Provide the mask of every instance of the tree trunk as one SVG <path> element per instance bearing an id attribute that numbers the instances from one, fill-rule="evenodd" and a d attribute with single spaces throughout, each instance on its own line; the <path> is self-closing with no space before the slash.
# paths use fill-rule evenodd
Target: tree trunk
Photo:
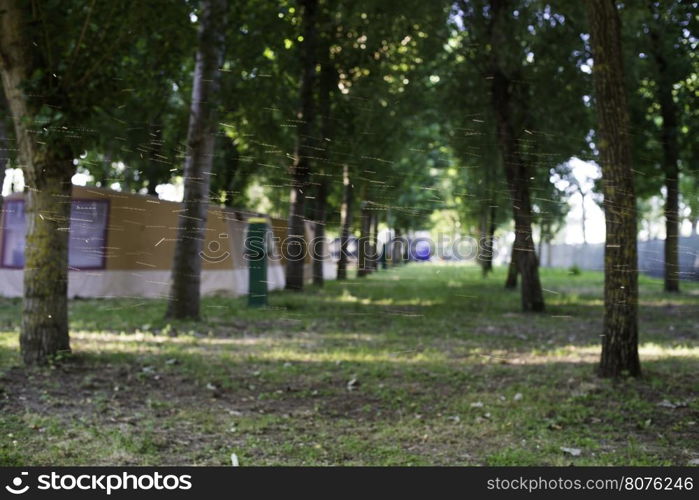
<path id="1" fill-rule="evenodd" d="M 32 187 L 27 192 L 25 204 L 25 215 L 27 223 L 24 274 L 24 297 L 20 345 L 25 364 L 41 364 L 55 354 L 70 351 L 68 325 L 67 291 L 68 285 L 68 249 L 71 202 L 71 179 L 74 172 L 73 155 L 69 147 L 59 152 L 55 146 L 47 155 L 36 154 L 33 162 L 35 173 L 27 178 L 27 185 Z"/>
<path id="2" fill-rule="evenodd" d="M 226 138 L 224 144 L 223 150 L 224 156 L 224 167 L 222 183 L 222 187 L 224 191 L 224 206 L 231 208 L 234 202 L 234 189 L 236 177 L 240 164 L 240 156 L 238 149 L 234 140 Z"/>
<path id="3" fill-rule="evenodd" d="M 400 229 L 396 227 L 394 241 L 392 247 L 392 261 L 394 265 L 401 265 L 405 263 L 405 256 L 407 249 L 408 243 L 407 238 L 404 237 Z"/>
<path id="4" fill-rule="evenodd" d="M 371 214 L 367 207 L 367 204 L 364 200 L 361 204 L 360 213 L 360 235 L 358 249 L 358 266 L 357 277 L 364 277 L 370 273 L 368 255 L 370 252 L 371 238 L 370 234 L 371 228 Z"/>
<path id="5" fill-rule="evenodd" d="M 378 234 L 379 228 L 379 220 L 378 213 L 374 212 L 372 216 L 372 221 L 371 240 L 372 242 L 371 247 L 372 251 L 371 266 L 371 271 L 377 271 L 379 268 Z"/>
<path id="6" fill-rule="evenodd" d="M 486 257 L 486 262 L 485 267 L 486 273 L 492 272 L 493 267 L 494 253 L 494 249 L 495 241 L 494 237 L 496 229 L 496 207 L 494 204 L 491 209 L 490 223 L 486 243 L 488 250 Z"/>
<path id="7" fill-rule="evenodd" d="M 516 289 L 518 280 L 517 255 L 518 247 L 516 239 L 512 247 L 511 254 L 510 263 L 508 267 L 508 272 L 505 284 L 505 289 Z"/>
<path id="8" fill-rule="evenodd" d="M 302 21 L 303 41 L 300 47 L 300 54 L 302 69 L 300 89 L 300 106 L 297 116 L 298 121 L 296 147 L 291 175 L 292 181 L 287 242 L 286 289 L 298 291 L 303 290 L 306 248 L 305 233 L 305 203 L 311 171 L 310 159 L 313 155 L 311 134 L 315 117 L 313 91 L 316 69 L 316 42 L 317 30 L 316 23 L 318 0 L 299 0 L 299 4 L 303 9 Z"/>
<path id="9" fill-rule="evenodd" d="M 511 91 L 512 81 L 506 74 L 502 55 L 499 51 L 507 46 L 507 30 L 504 23 L 511 7 L 508 0 L 491 0 L 492 15 L 493 23 L 491 27 L 491 78 L 492 104 L 496 120 L 497 140 L 503 161 L 508 186 L 512 201 L 517 250 L 513 255 L 517 256 L 516 262 L 518 270 L 522 278 L 521 297 L 523 311 L 542 312 L 545 307 L 538 269 L 538 260 L 535 252 L 532 231 L 532 215 L 529 188 L 529 175 L 527 166 L 520 152 L 512 121 L 514 115 Z"/>
<path id="10" fill-rule="evenodd" d="M 176 245 L 172 270 L 171 288 L 166 317 L 171 318 L 187 318 L 198 319 L 200 314 L 200 288 L 202 260 L 201 252 L 204 240 L 208 209 L 210 176 L 212 167 L 217 126 L 217 111 L 216 100 L 220 84 L 220 66 L 223 60 L 227 4 L 226 0 L 202 0 L 197 50 L 187 142 L 187 153 L 184 170 L 184 208 L 179 217 L 178 237 Z"/>
<path id="11" fill-rule="evenodd" d="M 68 268 L 68 231 L 70 214 L 71 178 L 74 172 L 72 146 L 61 136 L 47 136 L 40 143 L 31 129 L 34 118 L 31 100 L 23 93 L 23 85 L 33 72 L 32 41 L 23 37 L 23 27 L 30 21 L 22 10 L 22 2 L 0 0 L 0 74 L 7 102 L 12 116 L 19 153 L 18 160 L 23 170 L 27 192 L 25 202 L 26 238 L 24 276 L 24 295 L 20 336 L 20 349 L 25 364 L 43 364 L 59 353 L 70 351 L 67 300 Z M 56 97 L 64 103 L 66 97 Z"/>
<path id="12" fill-rule="evenodd" d="M 149 160 L 149 165 L 145 172 L 147 183 L 147 194 L 158 197 L 156 189 L 159 181 L 159 170 L 161 170 L 163 164 L 162 159 L 158 157 L 162 153 L 163 135 L 163 128 L 162 124 L 151 124 L 149 127 L 149 136 L 150 138 L 148 146 L 149 152 L 148 156 Z"/>
<path id="13" fill-rule="evenodd" d="M 597 134 L 601 160 L 606 228 L 605 263 L 605 306 L 601 361 L 598 372 L 602 377 L 614 377 L 627 373 L 635 377 L 641 373 L 638 348 L 637 308 L 638 304 L 636 224 L 636 201 L 633 178 L 628 108 L 625 91 L 619 15 L 613 0 L 589 0 L 585 3 L 588 16 L 594 62 L 593 75 L 595 89 L 598 124 Z"/>
<path id="14" fill-rule="evenodd" d="M 342 280 L 347 279 L 348 248 L 352 222 L 352 211 L 353 189 L 349 175 L 349 169 L 348 165 L 343 165 L 343 195 L 341 207 L 341 224 L 340 253 L 337 268 L 337 279 Z"/>
<path id="15" fill-rule="evenodd" d="M 338 75 L 333 63 L 330 58 L 330 46 L 326 45 L 323 50 L 323 59 L 321 65 L 319 97 L 319 110 L 321 122 L 321 132 L 323 144 L 321 155 L 323 162 L 318 174 L 319 177 L 315 203 L 315 229 L 313 251 L 313 283 L 318 286 L 324 286 L 324 260 L 326 256 L 326 239 L 325 228 L 327 213 L 327 201 L 329 186 L 328 178 L 325 165 L 330 157 L 331 139 L 333 135 L 332 118 L 332 95 L 337 86 Z"/>
<path id="16" fill-rule="evenodd" d="M 664 210 L 666 230 L 666 237 L 664 247 L 664 287 L 667 292 L 679 292 L 679 153 L 677 108 L 672 95 L 673 84 L 662 46 L 659 30 L 651 28 L 650 33 L 657 70 L 656 93 L 657 99 L 660 105 L 662 119 L 661 140 L 663 148 L 663 164 L 665 177 L 666 197 Z"/>
<path id="17" fill-rule="evenodd" d="M 99 172 L 97 180 L 101 188 L 109 188 L 109 182 L 111 170 L 112 160 L 112 155 L 111 151 L 107 150 L 103 155 L 101 167 Z"/>
<path id="18" fill-rule="evenodd" d="M 324 286 L 324 261 L 326 254 L 325 248 L 326 244 L 325 226 L 326 220 L 327 193 L 328 187 L 327 179 L 324 177 L 319 180 L 315 201 L 316 207 L 315 211 L 314 240 L 312 248 L 313 268 L 313 283 L 318 286 Z"/>
<path id="19" fill-rule="evenodd" d="M 494 255 L 494 235 L 496 228 L 496 222 L 497 208 L 493 199 L 491 197 L 491 202 L 488 208 L 488 215 L 485 222 L 486 226 L 483 237 L 480 242 L 481 252 L 481 263 L 483 276 L 486 277 L 492 271 Z"/>
<path id="20" fill-rule="evenodd" d="M 487 277 L 486 265 L 487 255 L 487 248 L 486 244 L 488 228 L 488 216 L 485 205 L 481 204 L 480 210 L 479 233 L 479 239 L 477 249 L 477 254 L 476 258 L 481 268 L 483 277 Z"/>

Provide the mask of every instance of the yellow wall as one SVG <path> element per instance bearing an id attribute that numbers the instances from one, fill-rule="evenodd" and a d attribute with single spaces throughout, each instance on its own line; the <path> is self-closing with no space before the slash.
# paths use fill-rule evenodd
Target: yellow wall
<path id="1" fill-rule="evenodd" d="M 101 188 L 73 186 L 73 198 L 106 200 L 110 203 L 106 247 L 106 270 L 167 270 L 171 268 L 174 252 L 178 221 L 178 212 L 183 209 L 180 203 L 164 201 L 151 196 L 122 193 Z M 230 245 L 243 243 L 231 242 L 231 238 L 220 238 L 219 235 L 229 235 L 224 212 L 218 208 L 209 208 L 204 249 L 208 256 L 216 258 L 230 253 Z M 203 269 L 209 270 L 220 269 L 231 269 L 233 265 L 232 256 L 217 262 L 203 261 Z M 23 193 L 17 193 L 5 198 L 9 200 L 23 198 Z M 213 251 L 216 247 L 209 244 L 215 240 L 221 245 L 217 253 Z"/>
<path id="2" fill-rule="evenodd" d="M 101 188 L 73 186 L 73 198 L 104 200 L 109 201 L 109 214 L 106 247 L 106 270 L 170 270 L 173 260 L 179 213 L 182 209 L 181 203 L 164 201 L 152 196 L 124 193 Z M 246 267 L 242 254 L 245 223 L 238 220 L 250 214 L 210 206 L 207 219 L 206 236 L 203 251 L 208 258 L 203 261 L 203 270 L 221 270 Z M 285 219 L 269 218 L 274 236 L 281 242 L 287 237 L 287 223 Z M 23 199 L 24 193 L 15 193 L 5 199 Z M 312 238 L 311 223 L 306 224 L 306 238 Z M 308 254 L 305 261 L 310 264 L 311 258 Z M 280 264 L 285 265 L 286 261 L 282 257 Z M 0 230 L 0 246 L 2 236 Z"/>

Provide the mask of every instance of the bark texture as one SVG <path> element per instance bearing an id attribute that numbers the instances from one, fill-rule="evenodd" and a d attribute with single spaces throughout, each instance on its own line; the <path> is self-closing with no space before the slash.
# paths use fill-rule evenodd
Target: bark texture
<path id="1" fill-rule="evenodd" d="M 220 83 L 220 67 L 223 61 L 227 0 L 203 0 L 201 4 L 201 11 L 196 60 L 187 141 L 187 153 L 184 170 L 184 207 L 179 217 L 178 234 L 173 263 L 170 294 L 166 316 L 170 318 L 187 318 L 198 319 L 200 314 L 200 288 L 202 259 L 206 257 L 202 252 L 209 200 L 210 173 L 212 169 L 217 121 L 216 99 Z"/>
<path id="2" fill-rule="evenodd" d="M 619 17 L 614 0 L 589 0 L 586 4 L 594 62 L 593 72 L 598 126 L 597 133 L 601 164 L 606 225 L 605 270 L 605 306 L 601 361 L 598 370 L 599 376 L 614 377 L 627 373 L 633 376 L 639 375 L 641 371 L 638 353 L 638 336 L 637 313 L 638 300 L 636 203 L 633 179 L 628 107 L 624 83 L 623 63 Z"/>
<path id="3" fill-rule="evenodd" d="M 313 91 L 316 74 L 316 52 L 318 0 L 299 0 L 299 4 L 303 11 L 302 25 L 303 41 L 300 47 L 302 71 L 300 89 L 300 106 L 297 115 L 298 121 L 296 147 L 291 173 L 292 186 L 290 196 L 290 205 L 287 240 L 287 255 L 306 255 L 305 221 L 306 194 L 308 190 L 311 171 L 310 159 L 313 155 L 312 132 L 315 115 Z M 303 289 L 305 260 L 300 258 L 288 258 L 286 268 L 286 289 L 299 291 Z"/>
<path id="4" fill-rule="evenodd" d="M 25 37 L 25 29 L 32 20 L 24 2 L 9 0 L 0 0 L 0 74 L 7 102 L 13 121 L 19 151 L 18 159 L 24 174 L 27 193 L 25 205 L 26 237 L 24 283 L 24 295 L 20 336 L 20 349 L 25 364 L 44 364 L 59 353 L 70 351 L 67 302 L 68 256 L 68 230 L 70 214 L 71 178 L 74 172 L 73 153 L 70 143 L 53 136 L 40 143 L 31 129 L 35 110 L 22 88 L 23 83 L 30 77 L 34 69 L 33 64 L 36 60 L 31 41 Z"/>
<path id="5" fill-rule="evenodd" d="M 72 151 L 67 146 L 64 150 L 53 149 L 45 154 L 36 153 L 33 160 L 34 170 L 27 178 L 27 185 L 31 186 L 25 200 L 25 215 L 27 223 L 24 275 L 24 296 L 22 314 L 22 331 L 20 337 L 21 350 L 25 364 L 40 364 L 58 353 L 70 351 L 68 324 L 67 291 L 68 281 L 68 249 L 71 202 L 71 179 L 74 171 Z"/>

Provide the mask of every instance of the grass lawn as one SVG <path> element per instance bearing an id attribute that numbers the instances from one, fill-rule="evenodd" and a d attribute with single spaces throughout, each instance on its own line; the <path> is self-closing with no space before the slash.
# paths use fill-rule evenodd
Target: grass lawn
<path id="1" fill-rule="evenodd" d="M 595 378 L 602 321 L 602 273 L 569 274 L 566 270 L 541 270 L 548 311 L 540 315 L 520 313 L 519 293 L 503 290 L 505 269 L 497 269 L 489 279 L 482 279 L 478 268 L 465 265 L 412 265 L 302 293 L 273 292 L 268 310 L 248 310 L 244 299 L 208 298 L 203 301 L 205 323 L 164 323 L 165 302 L 158 300 L 120 299 L 73 301 L 70 306 L 73 355 L 49 368 L 27 370 L 21 366 L 18 354 L 19 300 L 0 299 L 0 465 L 227 465 L 235 452 L 243 465 L 684 465 L 699 457 L 699 283 L 683 283 L 682 295 L 664 294 L 660 280 L 641 277 L 640 336 L 643 378 L 612 381 Z"/>

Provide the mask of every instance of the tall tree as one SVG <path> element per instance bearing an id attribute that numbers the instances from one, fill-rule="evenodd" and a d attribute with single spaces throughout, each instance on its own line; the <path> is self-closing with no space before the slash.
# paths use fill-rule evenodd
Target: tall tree
<path id="1" fill-rule="evenodd" d="M 313 91 L 316 77 L 317 52 L 317 20 L 318 0 L 299 0 L 299 6 L 303 9 L 302 26 L 303 41 L 300 47 L 302 73 L 301 77 L 299 110 L 297 114 L 297 138 L 293 164 L 291 170 L 292 186 L 291 190 L 287 241 L 288 255 L 286 270 L 286 290 L 302 290 L 304 285 L 304 273 L 306 248 L 305 237 L 305 214 L 306 200 L 311 171 L 311 158 L 314 154 L 312 136 L 315 117 L 315 108 Z"/>
<path id="2" fill-rule="evenodd" d="M 332 99 L 337 90 L 338 73 L 331 56 L 329 35 L 334 33 L 335 27 L 328 19 L 329 17 L 326 12 L 324 27 L 325 42 L 322 50 L 320 68 L 318 104 L 321 124 L 320 128 L 322 144 L 320 148 L 320 158 L 323 163 L 319 166 L 317 174 L 317 183 L 314 216 L 315 221 L 314 242 L 312 250 L 313 266 L 313 283 L 321 287 L 324 283 L 324 262 L 326 251 L 326 224 L 330 177 L 330 150 L 334 137 L 332 110 Z"/>
<path id="3" fill-rule="evenodd" d="M 210 173 L 212 169 L 217 121 L 217 110 L 216 101 L 220 84 L 220 70 L 223 60 L 227 5 L 227 0 L 202 0 L 201 7 L 197 49 L 184 171 L 184 208 L 179 217 L 178 235 L 172 269 L 171 288 L 166 316 L 173 318 L 198 318 L 200 314 L 200 288 L 202 259 L 200 254 L 205 236 L 209 198 Z"/>
<path id="4" fill-rule="evenodd" d="M 512 7 L 508 0 L 491 0 L 490 5 L 492 12 L 490 31 L 491 37 L 491 64 L 490 68 L 491 98 L 496 124 L 496 136 L 502 157 L 508 186 L 512 200 L 517 249 L 512 255 L 517 257 L 516 266 L 522 278 L 521 294 L 523 311 L 544 311 L 544 302 L 532 232 L 532 211 L 529 188 L 529 168 L 522 153 L 513 124 L 513 102 L 512 89 L 515 79 L 501 50 L 507 46 L 507 29 L 506 20 Z"/>
<path id="5" fill-rule="evenodd" d="M 124 95 L 119 73 L 135 41 L 147 43 L 143 36 L 151 27 L 155 12 L 162 8 L 162 2 L 156 1 L 136 7 L 132 0 L 117 0 L 107 3 L 73 1 L 51 2 L 26 2 L 18 0 L 0 0 L 0 75 L 13 122 L 18 150 L 18 162 L 22 169 L 28 190 L 25 204 L 26 236 L 23 301 L 20 346 L 24 363 L 43 364 L 58 353 L 70 350 L 67 303 L 68 261 L 68 231 L 70 215 L 71 178 L 74 172 L 75 152 L 83 151 L 95 141 L 94 134 L 84 127 L 88 120 L 115 105 L 117 98 Z"/>
<path id="6" fill-rule="evenodd" d="M 43 363 L 51 356 L 70 349 L 68 330 L 67 283 L 68 234 L 65 230 L 70 214 L 70 204 L 61 201 L 70 198 L 73 170 L 73 146 L 68 142 L 59 140 L 50 145 L 38 140 L 29 122 L 38 113 L 35 105 L 22 88 L 35 71 L 42 71 L 40 55 L 33 49 L 32 39 L 27 34 L 27 25 L 33 19 L 19 1 L 3 0 L 0 4 L 0 69 L 6 96 L 13 118 L 20 159 L 28 189 L 25 210 L 27 218 L 22 325 L 20 343 L 24 361 L 28 364 Z M 54 105 L 67 105 L 65 93 L 57 89 L 54 95 Z"/>
<path id="7" fill-rule="evenodd" d="M 601 162 L 606 226 L 605 265 L 605 306 L 601 361 L 598 370 L 599 376 L 614 377 L 627 373 L 633 376 L 639 375 L 641 370 L 638 352 L 638 325 L 637 321 L 638 287 L 636 225 L 636 202 L 633 179 L 629 114 L 625 87 L 619 16 L 614 0 L 589 0 L 586 4 L 594 62 L 593 73 L 598 124 L 596 133 Z"/>
<path id="8" fill-rule="evenodd" d="M 664 211 L 666 232 L 664 248 L 664 289 L 669 292 L 679 292 L 679 148 L 678 110 L 673 97 L 673 72 L 669 66 L 667 50 L 675 50 L 672 43 L 668 45 L 663 36 L 662 14 L 657 12 L 657 7 L 654 2 L 650 2 L 651 20 L 649 30 L 651 49 L 657 72 L 656 85 L 656 99 L 660 106 L 660 113 L 662 117 L 661 136 L 661 141 L 663 152 L 663 167 L 666 192 Z"/>

